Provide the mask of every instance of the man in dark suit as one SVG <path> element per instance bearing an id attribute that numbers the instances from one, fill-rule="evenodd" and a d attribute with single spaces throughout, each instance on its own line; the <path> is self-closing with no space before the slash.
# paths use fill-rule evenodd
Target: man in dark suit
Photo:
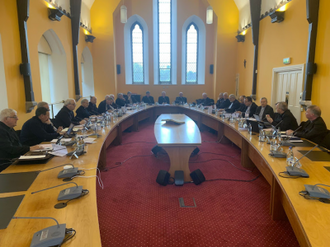
<path id="1" fill-rule="evenodd" d="M 87 110 L 93 115 L 97 115 L 99 114 L 98 109 L 96 105 L 97 101 L 97 98 L 95 96 L 91 96 L 89 104 Z"/>
<path id="2" fill-rule="evenodd" d="M 80 119 L 87 119 L 91 116 L 94 115 L 88 111 L 89 101 L 87 99 L 83 99 L 82 101 L 81 99 L 81 105 L 76 111 L 76 116 Z"/>
<path id="3" fill-rule="evenodd" d="M 244 100 L 246 98 L 245 95 L 241 95 L 239 98 L 240 106 L 236 111 L 243 112 L 245 112 L 246 108 Z"/>
<path id="4" fill-rule="evenodd" d="M 216 104 L 216 106 L 219 110 L 221 104 L 223 103 L 225 99 L 224 98 L 223 93 L 220 93 Z"/>
<path id="5" fill-rule="evenodd" d="M 206 93 L 204 92 L 202 95 L 202 99 L 200 99 L 196 100 L 196 101 L 198 105 L 209 106 L 214 105 L 214 100 L 209 98 L 208 97 Z"/>
<path id="6" fill-rule="evenodd" d="M 318 106 L 314 105 L 310 105 L 307 109 L 305 113 L 306 117 L 309 120 L 306 122 L 302 122 L 296 131 L 292 130 L 287 130 L 286 134 L 290 135 L 294 134 L 293 135 L 311 140 L 313 142 L 319 144 L 321 143 L 328 132 L 327 127 L 324 121 L 321 117 L 321 110 Z"/>
<path id="7" fill-rule="evenodd" d="M 62 130 L 64 128 L 60 127 L 55 131 L 51 124 L 46 124 L 49 119 L 49 110 L 44 107 L 40 107 L 39 109 L 38 107 L 35 113 L 35 116 L 25 122 L 22 128 L 20 136 L 20 140 L 23 145 L 33 146 L 45 141 L 49 142 L 50 141 L 57 138 L 57 137 L 61 135 L 59 134 Z"/>
<path id="8" fill-rule="evenodd" d="M 229 99 L 231 103 L 228 108 L 225 109 L 226 113 L 233 113 L 240 107 L 240 103 L 239 102 L 236 98 L 234 94 L 231 94 L 229 97 Z"/>
<path id="9" fill-rule="evenodd" d="M 126 101 L 122 93 L 118 93 L 116 101 L 117 108 L 118 107 L 120 108 L 126 105 Z"/>
<path id="10" fill-rule="evenodd" d="M 160 97 L 159 95 L 158 102 L 160 104 L 170 104 L 170 101 L 168 96 L 166 96 L 166 92 L 164 91 L 163 90 Z"/>
<path id="11" fill-rule="evenodd" d="M 78 125 L 85 124 L 86 121 L 75 117 L 74 114 L 73 110 L 76 108 L 76 101 L 73 99 L 67 99 L 64 104 L 64 105 L 60 111 L 59 111 L 55 117 L 54 122 L 54 124 L 58 129 L 60 125 L 61 126 L 64 128 L 65 128 L 69 127 L 71 123 L 75 125 Z"/>
<path id="12" fill-rule="evenodd" d="M 127 92 L 127 96 L 124 96 L 126 101 L 126 104 L 129 105 L 133 105 L 134 103 L 138 103 L 138 102 L 135 97 L 133 97 L 131 92 L 129 92 L 131 91 Z"/>
<path id="13" fill-rule="evenodd" d="M 179 97 L 176 97 L 175 103 L 178 104 L 182 105 L 187 103 L 187 98 L 185 97 L 183 97 L 183 93 L 181 91 L 179 94 Z"/>
<path id="14" fill-rule="evenodd" d="M 112 110 L 111 105 L 110 107 L 111 101 L 111 97 L 113 102 L 113 98 L 109 95 L 106 95 L 105 98 L 105 100 L 101 102 L 100 103 L 98 109 L 99 114 L 101 114 L 107 112 L 108 110 Z"/>
<path id="15" fill-rule="evenodd" d="M 260 104 L 261 104 L 257 109 L 255 114 L 259 116 L 261 121 L 267 121 L 266 115 L 269 115 L 272 119 L 274 116 L 274 112 L 272 107 L 268 105 L 268 103 L 267 98 L 264 97 L 260 99 Z"/>
<path id="16" fill-rule="evenodd" d="M 267 121 L 277 128 L 280 128 L 281 131 L 292 130 L 294 130 L 298 128 L 298 124 L 296 119 L 289 109 L 288 110 L 288 106 L 286 102 L 278 102 L 276 105 L 276 107 L 277 117 L 274 117 L 274 121 L 269 115 L 266 115 Z"/>
<path id="17" fill-rule="evenodd" d="M 10 109 L 5 109 L 0 112 L 0 172 L 7 168 L 12 163 L 12 159 L 17 158 L 23 155 L 29 151 L 38 150 L 43 148 L 38 145 L 30 147 L 27 145 L 22 145 L 19 140 L 18 136 L 13 128 L 17 125 L 18 118 L 16 110 Z"/>
<path id="18" fill-rule="evenodd" d="M 142 98 L 142 102 L 146 103 L 147 104 L 151 105 L 155 103 L 154 100 L 155 99 L 151 96 L 149 91 L 147 91 L 145 96 Z"/>
<path id="19" fill-rule="evenodd" d="M 219 109 L 225 109 L 229 107 L 231 103 L 229 99 L 228 93 L 226 92 L 224 93 L 223 94 L 224 99 L 223 102 L 219 105 Z"/>
<path id="20" fill-rule="evenodd" d="M 241 111 L 237 111 L 238 113 L 242 113 L 242 117 L 249 118 L 249 117 L 253 117 L 253 116 L 255 113 L 258 106 L 253 102 L 252 97 L 248 97 L 250 96 L 246 97 L 245 96 L 244 102 L 245 106 L 245 110 L 243 112 Z"/>

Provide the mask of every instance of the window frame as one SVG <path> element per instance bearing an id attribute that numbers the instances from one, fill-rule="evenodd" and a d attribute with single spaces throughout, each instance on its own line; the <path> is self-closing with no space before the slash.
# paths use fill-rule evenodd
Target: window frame
<path id="1" fill-rule="evenodd" d="M 193 22 L 192 22 L 187 26 L 186 31 L 186 44 L 185 51 L 186 55 L 185 66 L 185 84 L 190 85 L 198 85 L 198 71 L 199 53 L 199 29 L 197 25 Z M 195 27 L 197 34 L 197 39 L 196 43 L 197 47 L 196 56 L 196 82 L 188 82 L 187 79 L 188 56 L 188 32 L 190 28 L 193 25 Z"/>
<path id="2" fill-rule="evenodd" d="M 132 81 L 132 85 L 144 85 L 145 83 L 145 70 L 144 68 L 145 64 L 144 47 L 144 33 L 143 26 L 138 22 L 140 21 L 135 21 L 131 26 L 130 30 L 130 34 L 131 54 L 131 63 Z M 143 62 L 142 60 L 143 66 L 143 81 L 141 82 L 134 82 L 134 69 L 133 52 L 133 31 L 136 25 L 137 25 L 140 27 L 142 34 L 142 48 Z"/>

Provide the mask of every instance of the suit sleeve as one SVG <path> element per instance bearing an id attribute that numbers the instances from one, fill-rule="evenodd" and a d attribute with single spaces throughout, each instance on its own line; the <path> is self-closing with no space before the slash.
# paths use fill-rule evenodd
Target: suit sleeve
<path id="1" fill-rule="evenodd" d="M 302 130 L 303 131 L 297 131 L 296 136 L 301 137 L 308 139 L 312 139 L 317 136 L 324 134 L 325 135 L 327 131 L 327 129 L 325 125 L 321 123 L 317 122 L 318 123 L 315 123 L 312 129 L 306 133 Z"/>
<path id="2" fill-rule="evenodd" d="M 50 141 L 56 138 L 59 135 L 55 132 L 49 133 L 39 125 L 34 125 L 32 126 L 30 125 L 31 130 L 30 128 L 31 133 L 36 136 L 42 140 L 46 141 Z"/>

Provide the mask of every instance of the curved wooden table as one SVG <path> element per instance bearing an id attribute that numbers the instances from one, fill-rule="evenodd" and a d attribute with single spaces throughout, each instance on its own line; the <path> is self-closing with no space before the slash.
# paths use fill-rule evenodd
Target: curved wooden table
<path id="1" fill-rule="evenodd" d="M 138 130 L 138 123 L 146 118 L 154 122 L 159 115 L 167 113 L 180 113 L 186 115 L 195 121 L 200 128 L 206 126 L 218 131 L 218 140 L 224 143 L 233 143 L 241 148 L 241 162 L 244 167 L 256 166 L 271 186 L 270 211 L 270 217 L 275 220 L 282 220 L 288 218 L 301 246 L 329 246 L 330 240 L 330 205 L 324 204 L 318 201 L 308 200 L 299 195 L 299 191 L 304 190 L 304 184 L 330 183 L 330 174 L 323 166 L 330 166 L 330 162 L 312 162 L 305 157 L 301 161 L 304 170 L 309 174 L 311 178 L 286 179 L 278 176 L 279 172 L 285 171 L 286 163 L 285 159 L 277 159 L 269 156 L 269 145 L 258 142 L 257 135 L 251 136 L 246 132 L 239 131 L 237 125 L 222 120 L 216 116 L 199 110 L 176 106 L 153 106 L 143 110 L 129 112 L 113 124 L 97 132 L 102 136 L 97 139 L 95 144 L 88 145 L 88 153 L 75 160 L 71 160 L 67 157 L 55 157 L 46 164 L 38 165 L 12 165 L 2 173 L 23 172 L 41 170 L 72 162 L 77 167 L 94 168 L 98 165 L 101 169 L 106 166 L 106 149 L 111 143 L 120 144 L 122 132 L 130 127 L 134 130 Z M 62 187 L 32 195 L 31 192 L 63 183 L 61 180 L 57 179 L 57 175 L 62 168 L 57 168 L 49 171 L 40 173 L 27 192 L 1 193 L 0 197 L 26 195 L 14 216 L 55 217 L 60 223 L 66 223 L 68 228 L 74 228 L 77 232 L 76 237 L 65 246 L 94 247 L 101 246 L 97 211 L 96 190 L 96 178 L 77 178 L 72 180 L 90 191 L 89 195 L 69 203 L 65 209 L 55 209 L 54 206 L 57 202 L 57 196 L 59 191 L 66 187 Z M 30 245 L 33 234 L 37 231 L 55 224 L 51 221 L 45 220 L 12 220 L 6 230 L 0 230 L 0 246 L 8 246 L 21 247 Z M 297 150 L 307 150 L 311 148 L 293 147 L 294 155 L 299 158 L 303 155 Z M 86 176 L 95 175 L 95 170 L 86 171 Z"/>

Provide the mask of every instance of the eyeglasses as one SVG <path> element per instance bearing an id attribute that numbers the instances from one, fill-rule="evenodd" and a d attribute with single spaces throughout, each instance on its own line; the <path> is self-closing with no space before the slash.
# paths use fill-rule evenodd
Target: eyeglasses
<path id="1" fill-rule="evenodd" d="M 18 117 L 16 116 L 12 116 L 7 118 L 11 118 L 18 119 Z"/>

